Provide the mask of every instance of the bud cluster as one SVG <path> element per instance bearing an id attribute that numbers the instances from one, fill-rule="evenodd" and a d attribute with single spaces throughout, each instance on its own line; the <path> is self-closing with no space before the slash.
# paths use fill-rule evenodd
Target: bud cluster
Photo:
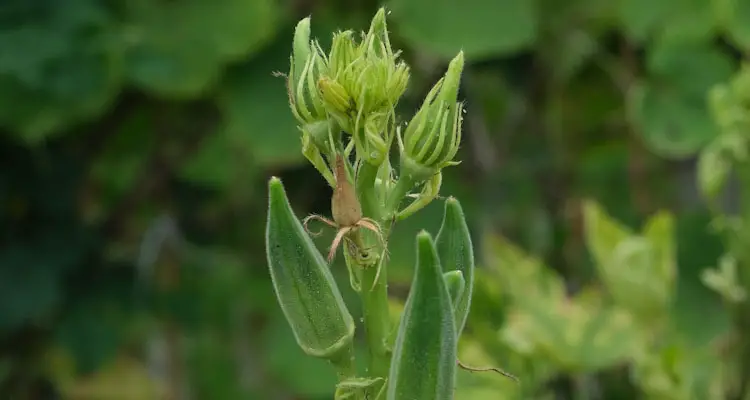
<path id="1" fill-rule="evenodd" d="M 347 156 L 354 149 L 359 163 L 390 170 L 389 155 L 393 141 L 397 138 L 401 164 L 401 175 L 406 181 L 400 186 L 384 182 L 381 188 L 400 188 L 396 193 L 384 193 L 379 196 L 384 199 L 396 196 L 399 200 L 415 187 L 424 186 L 423 192 L 437 193 L 434 187 L 442 168 L 456 164 L 454 160 L 461 138 L 463 103 L 456 101 L 464 60 L 462 51 L 451 62 L 447 72 L 430 91 L 420 109 L 406 125 L 403 134 L 397 122 L 395 109 L 409 82 L 410 69 L 391 46 L 386 23 L 386 11 L 381 8 L 373 18 L 368 31 L 357 34 L 351 29 L 334 33 L 330 52 L 326 54 L 317 41 L 310 38 L 310 17 L 303 19 L 296 26 L 287 84 L 290 106 L 302 132 L 303 154 L 334 187 L 333 163 L 338 153 Z M 431 199 L 424 199 L 418 203 L 419 209 Z M 399 201 L 391 200 L 395 208 Z"/>

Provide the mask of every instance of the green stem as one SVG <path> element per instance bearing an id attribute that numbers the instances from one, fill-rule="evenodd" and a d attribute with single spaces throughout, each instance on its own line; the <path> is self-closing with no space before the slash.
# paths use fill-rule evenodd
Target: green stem
<path id="1" fill-rule="evenodd" d="M 357 373 L 354 358 L 354 354 L 353 343 L 340 353 L 339 357 L 330 360 L 331 364 L 334 366 L 339 382 L 342 382 L 348 379 L 356 377 Z"/>
<path id="2" fill-rule="evenodd" d="M 367 375 L 371 377 L 378 377 L 387 378 L 390 366 L 390 360 L 391 350 L 387 344 L 388 336 L 390 332 L 390 320 L 387 289 L 387 274 L 385 265 L 377 265 L 384 262 L 381 258 L 376 264 L 364 265 L 358 262 L 359 258 L 349 253 L 349 249 L 345 247 L 346 262 L 351 264 L 352 269 L 361 271 L 360 288 L 360 295 L 362 303 L 365 336 L 369 354 L 369 361 Z M 350 236 L 357 248 L 362 249 L 368 248 L 364 241 L 359 229 Z M 378 273 L 378 267 L 380 271 L 377 281 L 374 280 Z"/>
<path id="3" fill-rule="evenodd" d="M 387 273 L 384 265 L 364 269 L 361 282 L 362 286 L 361 296 L 363 307 L 363 314 L 365 329 L 370 356 L 369 371 L 370 376 L 387 378 L 390 366 L 391 350 L 388 345 L 387 340 L 390 333 L 390 320 L 387 289 Z M 380 268 L 379 276 L 374 280 Z M 385 263 L 381 259 L 380 263 Z"/>
<path id="4" fill-rule="evenodd" d="M 386 216 L 390 216 L 395 215 L 398 211 L 398 207 L 403 199 L 414 186 L 415 182 L 411 176 L 402 173 L 392 191 L 388 195 L 385 208 Z"/>
<path id="5" fill-rule="evenodd" d="M 362 162 L 357 173 L 356 188 L 355 188 L 357 196 L 361 204 L 364 216 L 371 218 L 376 221 L 381 220 L 381 210 L 380 200 L 376 192 L 375 183 L 379 168 L 365 161 Z"/>

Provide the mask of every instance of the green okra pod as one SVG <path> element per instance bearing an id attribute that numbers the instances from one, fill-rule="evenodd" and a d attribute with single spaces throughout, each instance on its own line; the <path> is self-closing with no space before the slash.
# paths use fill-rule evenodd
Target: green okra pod
<path id="1" fill-rule="evenodd" d="M 436 237 L 436 245 L 443 271 L 461 271 L 465 282 L 464 288 L 456 304 L 455 311 L 457 336 L 460 337 L 465 325 L 470 309 L 473 286 L 475 264 L 471 237 L 460 202 L 452 196 L 445 201 L 444 216 L 441 227 Z"/>
<path id="2" fill-rule="evenodd" d="M 430 234 L 422 230 L 417 236 L 417 260 L 416 271 L 401 319 L 393 353 L 388 381 L 387 400 L 444 400 L 453 399 L 457 364 L 456 333 L 452 302 L 443 275 L 434 242 Z"/>
<path id="3" fill-rule="evenodd" d="M 298 343 L 305 353 L 322 358 L 335 359 L 342 356 L 342 352 L 348 350 L 353 338 L 355 329 L 354 321 L 347 308 L 326 262 L 293 212 L 282 183 L 278 178 L 274 177 L 269 180 L 269 206 L 266 235 L 267 259 L 277 299 Z"/>
<path id="4" fill-rule="evenodd" d="M 466 283 L 462 272 L 458 270 L 454 270 L 443 273 L 443 277 L 451 299 L 455 313 L 458 305 L 465 290 Z"/>

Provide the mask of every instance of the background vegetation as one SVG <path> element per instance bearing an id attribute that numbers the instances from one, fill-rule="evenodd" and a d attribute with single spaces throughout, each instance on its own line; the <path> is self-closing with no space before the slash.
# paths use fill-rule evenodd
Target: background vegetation
<path id="1" fill-rule="evenodd" d="M 331 399 L 335 378 L 331 367 L 300 352 L 274 300 L 263 249 L 267 177 L 280 175 L 300 216 L 330 208 L 330 189 L 303 157 L 282 81 L 271 72 L 288 70 L 293 24 L 311 13 L 314 36 L 325 39 L 336 29 L 364 30 L 380 3 L 374 1 L 310 0 L 4 0 L 0 10 L 0 399 Z M 470 221 L 481 268 L 466 334 L 459 347 L 464 363 L 500 367 L 521 377 L 521 386 L 494 374 L 460 372 L 457 399 L 743 399 L 741 382 L 750 381 L 750 366 L 741 364 L 743 354 L 750 360 L 750 314 L 743 300 L 749 280 L 750 200 L 739 195 L 750 190 L 744 158 L 750 126 L 750 78 L 740 75 L 742 59 L 750 48 L 750 2 L 739 0 L 465 0 L 461 1 L 389 0 L 391 37 L 414 69 L 403 107 L 409 116 L 460 48 L 468 57 L 460 94 L 468 108 L 460 166 L 446 170 L 442 194 L 459 196 Z M 394 309 L 404 300 L 414 261 L 414 235 L 420 227 L 437 232 L 443 204 L 436 201 L 393 232 L 391 277 Z M 343 263 L 332 266 L 339 278 L 346 279 Z M 353 313 L 358 300 L 348 292 Z"/>

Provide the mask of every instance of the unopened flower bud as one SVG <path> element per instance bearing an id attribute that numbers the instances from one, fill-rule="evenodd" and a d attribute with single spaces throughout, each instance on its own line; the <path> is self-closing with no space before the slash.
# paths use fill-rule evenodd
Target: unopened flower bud
<path id="1" fill-rule="evenodd" d="M 332 79 L 326 76 L 319 78 L 318 85 L 319 91 L 322 97 L 325 107 L 328 112 L 345 132 L 353 133 L 354 122 L 352 115 L 354 112 L 354 100 L 345 87 L 341 85 L 338 81 Z"/>
<path id="2" fill-rule="evenodd" d="M 355 142 L 358 152 L 363 159 L 373 165 L 378 166 L 384 161 L 388 153 L 390 146 L 386 133 L 389 123 L 389 115 L 385 113 L 373 113 L 368 116 L 364 124 L 364 129 L 360 137 L 355 138 Z"/>
<path id="3" fill-rule="evenodd" d="M 401 158 L 404 172 L 417 181 L 424 181 L 444 167 L 457 164 L 453 160 L 458 150 L 461 138 L 461 130 L 463 118 L 463 104 L 456 101 L 463 64 L 463 53 L 461 52 L 450 64 L 446 74 L 432 89 L 428 94 L 421 108 L 408 124 L 403 135 L 403 139 L 399 142 L 401 149 Z"/>
<path id="4" fill-rule="evenodd" d="M 306 124 L 326 119 L 326 115 L 324 105 L 317 87 L 317 80 L 327 69 L 325 57 L 319 46 L 310 40 L 310 21 L 309 17 L 300 21 L 296 28 L 293 43 L 293 52 L 290 58 L 290 71 L 287 79 L 288 93 L 291 109 L 297 120 L 302 124 Z"/>
<path id="5" fill-rule="evenodd" d="M 323 76 L 318 81 L 318 86 L 324 102 L 328 109 L 333 112 L 345 115 L 350 112 L 353 99 L 352 98 L 344 87 L 338 82 L 326 76 Z"/>
<path id="6" fill-rule="evenodd" d="M 361 49 L 353 38 L 354 32 L 350 30 L 338 32 L 333 35 L 331 50 L 329 58 L 329 76 L 333 79 L 337 79 L 345 74 L 348 70 L 352 70 L 353 64 L 359 57 L 361 53 Z"/>

